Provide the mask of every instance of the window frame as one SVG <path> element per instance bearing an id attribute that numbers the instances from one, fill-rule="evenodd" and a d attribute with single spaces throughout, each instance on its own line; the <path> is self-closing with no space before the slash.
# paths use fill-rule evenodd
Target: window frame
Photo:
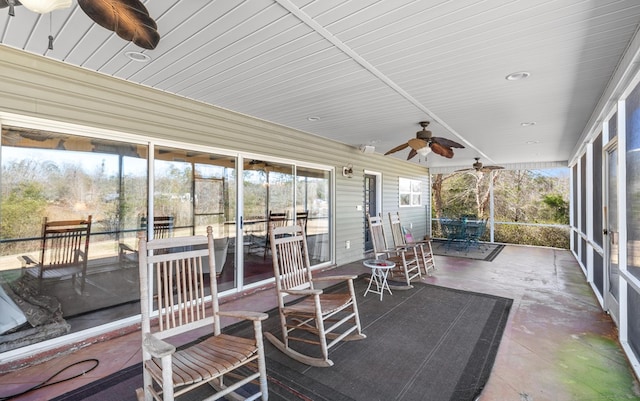
<path id="1" fill-rule="evenodd" d="M 400 208 L 417 207 L 423 207 L 422 197 L 423 199 L 422 188 L 422 181 L 417 179 L 407 178 L 403 177 L 399 177 L 398 180 L 398 200 Z M 408 196 L 408 203 L 403 199 Z"/>

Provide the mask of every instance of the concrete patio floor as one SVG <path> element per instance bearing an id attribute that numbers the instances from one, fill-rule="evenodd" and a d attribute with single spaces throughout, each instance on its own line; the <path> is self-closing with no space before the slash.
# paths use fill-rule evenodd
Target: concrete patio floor
<path id="1" fill-rule="evenodd" d="M 593 401 L 640 400 L 640 386 L 617 340 L 617 330 L 611 318 L 601 310 L 577 262 L 569 251 L 548 248 L 508 246 L 491 262 L 452 257 L 436 256 L 436 272 L 423 281 L 432 284 L 507 297 L 514 300 L 509 319 L 488 384 L 480 397 L 480 401 L 563 401 L 568 400 Z M 133 332 L 122 336 L 88 346 L 39 364 L 0 375 L 0 397 L 19 392 L 43 381 L 60 368 L 83 359 L 98 358 L 101 365 L 85 376 L 28 393 L 13 400 L 47 400 L 141 361 L 139 332 Z M 222 309 L 244 309 L 265 311 L 275 306 L 275 293 L 272 288 L 222 304 Z M 364 273 L 369 272 L 359 261 L 338 268 L 330 273 Z"/>

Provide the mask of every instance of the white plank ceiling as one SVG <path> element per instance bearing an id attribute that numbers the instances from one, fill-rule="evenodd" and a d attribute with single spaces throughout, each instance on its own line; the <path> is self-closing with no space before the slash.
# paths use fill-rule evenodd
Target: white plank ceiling
<path id="1" fill-rule="evenodd" d="M 415 136 L 420 121 L 429 120 L 435 136 L 446 137 L 466 145 L 450 160 L 433 154 L 411 160 L 432 167 L 469 167 L 476 156 L 487 164 L 540 163 L 569 160 L 623 54 L 635 36 L 640 22 L 640 1 L 634 0 L 454 0 L 149 0 L 144 3 L 157 23 L 161 38 L 156 50 L 143 50 L 92 22 L 74 1 L 73 7 L 42 16 L 17 6 L 14 18 L 9 16 L 6 8 L 0 9 L 0 43 L 9 46 L 178 95 L 219 106 L 355 146 L 373 145 L 380 154 Z M 529 71 L 530 77 L 520 81 L 507 81 L 504 76 L 517 71 Z M 133 61 L 124 54 L 133 51 L 149 55 L 150 62 Z M 54 50 L 47 50 L 49 32 L 55 37 Z M 393 156 L 405 159 L 408 153 L 407 149 Z M 521 127 L 524 122 L 536 122 L 534 126 Z"/>

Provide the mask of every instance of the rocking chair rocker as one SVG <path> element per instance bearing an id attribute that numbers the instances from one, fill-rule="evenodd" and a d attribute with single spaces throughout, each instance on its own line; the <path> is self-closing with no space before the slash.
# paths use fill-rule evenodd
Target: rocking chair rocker
<path id="1" fill-rule="evenodd" d="M 361 329 L 353 282 L 356 276 L 349 275 L 312 278 L 305 234 L 302 227 L 296 226 L 271 227 L 270 238 L 282 334 L 283 340 L 278 339 L 271 333 L 265 331 L 265 337 L 278 349 L 297 361 L 316 367 L 328 367 L 334 365 L 328 356 L 328 349 L 335 345 L 340 341 L 360 340 L 366 338 Z M 338 293 L 324 293 L 322 289 L 314 288 L 314 282 L 321 281 L 347 281 L 347 291 Z M 315 357 L 295 350 L 289 346 L 292 341 L 320 345 L 321 357 Z M 286 303 L 285 299 L 290 296 L 303 298 L 293 303 Z"/>

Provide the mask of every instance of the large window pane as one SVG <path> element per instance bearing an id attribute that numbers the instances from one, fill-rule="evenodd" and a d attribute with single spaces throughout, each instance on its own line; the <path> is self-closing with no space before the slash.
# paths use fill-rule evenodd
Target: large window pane
<path id="1" fill-rule="evenodd" d="M 207 226 L 212 226 L 215 241 L 216 271 L 221 290 L 227 290 L 235 287 L 237 283 L 232 244 L 235 237 L 235 226 L 233 222 L 235 214 L 236 180 L 235 158 L 190 150 L 156 146 L 154 165 L 154 220 L 171 219 L 173 226 L 169 235 L 176 236 L 205 235 Z"/>
<path id="2" fill-rule="evenodd" d="M 138 233 L 149 231 L 157 238 L 205 234 L 207 226 L 212 226 L 215 239 L 216 277 L 222 291 L 272 278 L 271 255 L 265 251 L 267 218 L 269 211 L 285 213 L 287 224 L 293 224 L 300 212 L 307 212 L 307 230 L 310 255 L 314 264 L 330 261 L 330 172 L 269 161 L 247 160 L 244 167 L 242 215 L 245 221 L 244 232 L 236 223 L 238 181 L 235 157 L 159 145 L 154 146 L 153 176 L 148 173 L 148 147 L 144 145 L 59 133 L 3 126 L 2 135 L 2 161 L 0 217 L 0 295 L 17 301 L 4 303 L 0 308 L 0 350 L 12 349 L 3 335 L 21 333 L 20 346 L 24 340 L 36 342 L 136 315 L 140 312 L 137 261 Z M 85 219 L 93 217 L 87 255 L 87 273 L 81 278 L 70 275 L 44 280 L 42 287 L 30 272 L 34 270 L 32 265 L 23 266 L 20 260 L 39 260 L 42 248 L 42 224 L 45 217 L 51 220 Z M 153 178 L 153 213 L 149 217 L 149 176 Z M 45 311 L 35 306 L 44 304 L 52 306 Z M 77 282 L 84 282 L 87 288 L 78 290 Z M 243 271 L 237 267 L 237 261 L 243 261 Z M 28 305 L 28 311 L 17 305 Z M 40 318 L 27 320 L 27 315 Z M 244 235 L 236 241 L 237 233 Z"/>
<path id="3" fill-rule="evenodd" d="M 285 215 L 287 220 L 292 221 L 294 192 L 294 165 L 279 163 L 263 160 L 255 160 L 247 159 L 244 166 L 243 194 L 244 198 L 243 209 L 243 256 L 244 284 L 250 284 L 274 277 L 268 236 L 269 215 L 273 213 Z"/>
<path id="4" fill-rule="evenodd" d="M 139 313 L 139 307 L 127 304 L 138 300 L 139 289 L 136 269 L 128 269 L 120 259 L 121 244 L 135 231 L 134 216 L 146 209 L 147 151 L 145 146 L 114 141 L 29 129 L 4 126 L 2 133 L 2 200 L 0 206 L 1 241 L 0 252 L 0 282 L 3 292 L 19 306 L 12 311 L 0 310 L 3 317 L 12 313 L 25 315 L 28 321 L 15 327 L 4 326 L 3 331 L 13 332 L 28 342 L 37 342 L 51 337 L 86 328 L 91 319 L 77 317 L 103 308 L 120 306 L 121 318 Z M 43 220 L 54 221 L 86 219 L 90 216 L 92 220 L 88 252 L 74 252 L 78 261 L 87 259 L 86 274 L 76 273 L 76 258 L 63 268 L 41 270 L 41 258 L 49 259 L 51 244 L 41 242 Z"/>
<path id="5" fill-rule="evenodd" d="M 297 203 L 296 210 L 299 212 L 308 212 L 306 227 L 308 246 L 311 263 L 313 264 L 330 261 L 329 211 L 330 199 L 330 173 L 327 171 L 308 168 L 298 167 L 296 171 L 297 173 L 296 190 L 296 199 Z"/>
<path id="6" fill-rule="evenodd" d="M 172 217 L 174 222 L 173 236 L 184 236 L 193 235 L 195 230 L 193 205 L 194 199 L 193 189 L 194 175 L 194 167 L 185 150 L 162 147 L 156 147 L 154 165 L 154 218 L 161 217 Z"/>

